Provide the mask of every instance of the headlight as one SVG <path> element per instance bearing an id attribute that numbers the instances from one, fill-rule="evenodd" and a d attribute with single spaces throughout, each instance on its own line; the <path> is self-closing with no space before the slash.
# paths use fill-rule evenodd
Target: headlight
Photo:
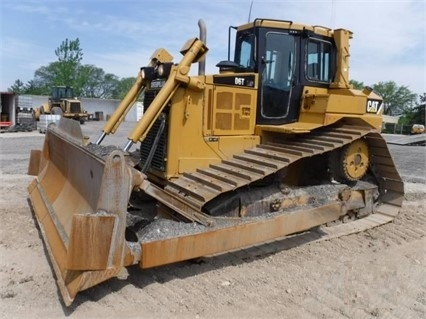
<path id="1" fill-rule="evenodd" d="M 159 78 L 165 78 L 169 76 L 171 69 L 171 68 L 173 65 L 173 63 L 162 63 L 164 64 L 160 64 L 157 69 L 157 73 Z"/>
<path id="2" fill-rule="evenodd" d="M 155 79 L 155 68 L 153 67 L 144 67 L 142 68 L 141 69 L 141 75 L 143 79 L 151 81 L 151 80 Z"/>

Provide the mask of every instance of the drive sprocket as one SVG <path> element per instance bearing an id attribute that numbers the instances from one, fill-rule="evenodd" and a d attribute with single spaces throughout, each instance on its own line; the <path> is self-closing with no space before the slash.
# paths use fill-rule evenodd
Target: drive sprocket
<path id="1" fill-rule="evenodd" d="M 330 154 L 329 161 L 329 168 L 331 175 L 331 177 L 340 182 L 352 182 L 357 181 L 363 178 L 367 171 L 369 166 L 369 152 L 368 145 L 364 139 L 358 139 L 349 144 L 345 145 L 344 147 L 334 151 Z"/>

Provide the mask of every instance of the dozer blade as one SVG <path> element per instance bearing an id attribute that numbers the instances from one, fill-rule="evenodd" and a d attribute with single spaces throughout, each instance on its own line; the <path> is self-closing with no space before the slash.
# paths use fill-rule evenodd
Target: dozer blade
<path id="1" fill-rule="evenodd" d="M 133 187 L 142 183 L 143 175 L 126 164 L 123 152 L 116 149 L 103 159 L 88 151 L 83 145 L 83 136 L 79 124 L 74 120 L 62 119 L 57 127 L 48 128 L 46 135 L 43 150 L 31 152 L 29 173 L 38 175 L 28 187 L 30 200 L 55 272 L 64 302 L 67 306 L 71 304 L 77 293 L 117 275 L 122 267 L 133 263 L 133 256 L 125 242 L 126 213 L 129 196 Z"/>

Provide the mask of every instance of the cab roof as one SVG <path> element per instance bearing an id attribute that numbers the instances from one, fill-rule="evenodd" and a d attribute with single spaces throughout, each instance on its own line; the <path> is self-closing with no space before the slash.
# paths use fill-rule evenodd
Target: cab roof
<path id="1" fill-rule="evenodd" d="M 334 33 L 334 30 L 323 26 L 315 25 L 314 26 L 310 25 L 302 24 L 287 20 L 277 20 L 271 19 L 257 18 L 251 22 L 237 27 L 237 30 L 240 31 L 253 28 L 254 27 L 264 27 L 281 29 L 290 30 L 301 30 L 299 31 L 307 30 L 319 35 L 329 37 L 333 37 Z M 353 33 L 349 31 L 351 34 Z"/>

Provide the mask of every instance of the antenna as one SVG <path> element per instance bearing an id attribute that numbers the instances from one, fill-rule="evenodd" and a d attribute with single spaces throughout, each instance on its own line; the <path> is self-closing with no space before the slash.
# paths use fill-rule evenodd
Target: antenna
<path id="1" fill-rule="evenodd" d="M 249 11 L 248 22 L 250 22 L 251 17 L 251 13 L 253 4 L 253 0 L 251 2 Z"/>

